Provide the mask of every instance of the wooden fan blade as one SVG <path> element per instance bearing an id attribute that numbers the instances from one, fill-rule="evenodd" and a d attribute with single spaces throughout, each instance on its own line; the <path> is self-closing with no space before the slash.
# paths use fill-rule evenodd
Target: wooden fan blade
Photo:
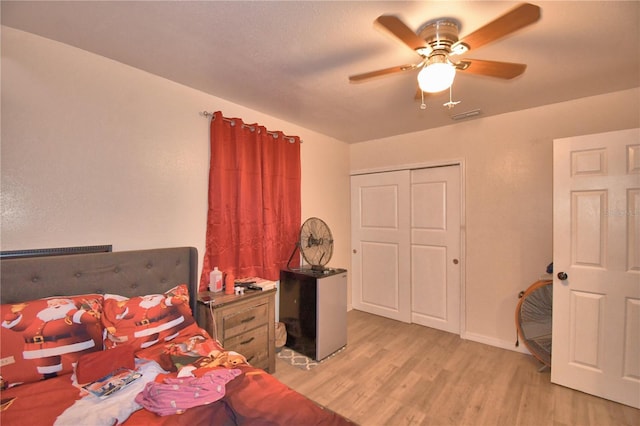
<path id="1" fill-rule="evenodd" d="M 357 83 L 373 78 L 390 74 L 395 73 L 406 71 L 414 70 L 418 67 L 415 65 L 409 64 L 407 65 L 403 65 L 369 72 L 356 75 L 349 76 L 349 81 L 353 83 Z"/>
<path id="2" fill-rule="evenodd" d="M 413 50 L 429 47 L 426 41 L 421 38 L 397 17 L 392 15 L 382 15 L 376 19 L 375 23 L 388 31 L 397 38 Z"/>
<path id="3" fill-rule="evenodd" d="M 465 59 L 458 64 L 456 68 L 461 71 L 470 74 L 482 75 L 505 79 L 511 79 L 520 75 L 524 72 L 527 66 L 524 64 L 503 62 L 472 59 Z"/>
<path id="4" fill-rule="evenodd" d="M 484 45 L 497 40 L 509 34 L 533 23 L 539 20 L 540 16 L 540 7 L 532 4 L 524 3 L 517 7 L 465 37 L 453 45 L 452 50 L 455 50 L 455 46 L 459 44 L 464 44 L 470 49 L 476 49 Z"/>

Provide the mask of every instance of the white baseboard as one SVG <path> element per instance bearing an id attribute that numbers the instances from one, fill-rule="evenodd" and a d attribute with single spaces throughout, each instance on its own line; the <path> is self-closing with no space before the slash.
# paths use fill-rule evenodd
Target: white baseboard
<path id="1" fill-rule="evenodd" d="M 515 335 L 513 341 L 508 341 L 502 340 L 492 337 L 475 333 L 466 332 L 461 335 L 461 338 L 488 345 L 496 347 L 526 354 L 530 355 L 531 354 L 521 341 L 518 347 L 515 346 Z"/>

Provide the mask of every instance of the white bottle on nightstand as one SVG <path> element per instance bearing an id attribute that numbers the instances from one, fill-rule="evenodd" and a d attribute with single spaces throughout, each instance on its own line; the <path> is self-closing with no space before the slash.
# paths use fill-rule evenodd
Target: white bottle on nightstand
<path id="1" fill-rule="evenodd" d="M 220 272 L 217 266 L 210 272 L 210 276 L 209 291 L 212 292 L 219 292 L 223 290 L 222 274 L 221 270 Z"/>

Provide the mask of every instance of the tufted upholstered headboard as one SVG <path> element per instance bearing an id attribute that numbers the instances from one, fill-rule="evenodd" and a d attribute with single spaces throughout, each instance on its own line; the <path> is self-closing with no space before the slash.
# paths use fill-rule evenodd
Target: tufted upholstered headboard
<path id="1" fill-rule="evenodd" d="M 141 250 L 84 254 L 6 259 L 0 260 L 0 301 L 3 305 L 52 296 L 75 295 L 89 293 L 107 293 L 118 294 L 129 297 L 163 292 L 179 284 L 186 283 L 189 288 L 192 313 L 196 316 L 198 279 L 198 258 L 197 249 L 193 247 L 178 247 Z"/>

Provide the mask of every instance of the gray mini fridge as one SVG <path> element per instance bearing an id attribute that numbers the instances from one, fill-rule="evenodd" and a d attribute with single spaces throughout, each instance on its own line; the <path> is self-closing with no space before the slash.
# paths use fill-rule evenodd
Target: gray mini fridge
<path id="1" fill-rule="evenodd" d="M 347 270 L 328 268 L 321 271 L 303 268 L 294 270 L 281 270 L 280 275 L 279 318 L 285 325 L 287 333 L 286 346 L 295 351 L 318 361 L 323 359 L 347 345 Z"/>

